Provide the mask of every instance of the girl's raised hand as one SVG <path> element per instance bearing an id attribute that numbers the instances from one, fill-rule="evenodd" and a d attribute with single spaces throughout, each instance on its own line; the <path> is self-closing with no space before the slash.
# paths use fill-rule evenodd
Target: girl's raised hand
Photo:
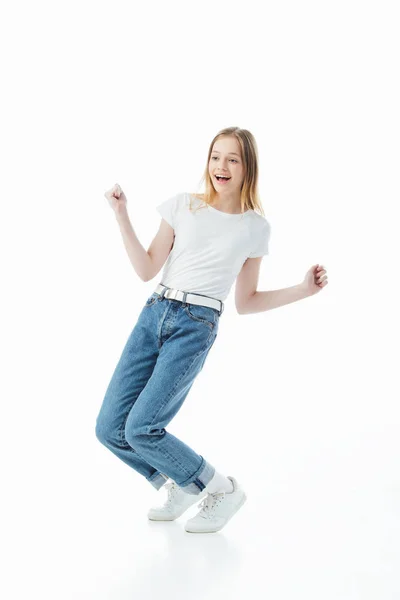
<path id="1" fill-rule="evenodd" d="M 317 293 L 328 284 L 326 270 L 323 265 L 316 264 L 311 267 L 307 272 L 303 281 L 302 284 L 310 295 L 313 295 Z"/>
<path id="2" fill-rule="evenodd" d="M 104 195 L 110 203 L 111 208 L 115 211 L 122 207 L 125 207 L 127 203 L 127 199 L 119 184 L 116 183 L 111 189 L 107 191 Z"/>

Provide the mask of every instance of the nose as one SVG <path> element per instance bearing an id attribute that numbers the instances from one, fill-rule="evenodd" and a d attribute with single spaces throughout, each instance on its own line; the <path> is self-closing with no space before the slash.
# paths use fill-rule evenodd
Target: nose
<path id="1" fill-rule="evenodd" d="M 228 168 L 226 163 L 222 160 L 220 164 L 218 165 L 217 170 L 222 173 L 227 172 L 228 172 Z"/>

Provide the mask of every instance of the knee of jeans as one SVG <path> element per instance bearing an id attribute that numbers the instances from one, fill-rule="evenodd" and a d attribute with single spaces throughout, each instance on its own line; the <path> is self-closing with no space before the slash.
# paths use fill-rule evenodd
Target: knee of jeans
<path id="1" fill-rule="evenodd" d="M 125 438 L 128 444 L 133 448 L 143 442 L 146 442 L 149 438 L 151 436 L 159 435 L 165 433 L 165 428 L 159 429 L 161 428 L 152 427 L 147 424 L 143 424 L 139 422 L 135 422 L 134 425 L 130 424 L 128 419 L 125 429 Z"/>
<path id="2" fill-rule="evenodd" d="M 116 437 L 113 434 L 113 432 L 107 423 L 107 422 L 97 417 L 95 429 L 95 434 L 97 438 L 102 444 L 106 444 Z"/>

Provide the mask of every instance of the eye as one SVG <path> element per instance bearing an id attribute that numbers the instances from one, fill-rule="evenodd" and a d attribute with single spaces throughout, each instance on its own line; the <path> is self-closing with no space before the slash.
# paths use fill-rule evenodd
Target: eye
<path id="1" fill-rule="evenodd" d="M 213 156 L 210 158 L 215 159 L 219 157 Z M 234 162 L 238 162 L 238 161 L 234 159 L 229 159 L 232 160 Z"/>

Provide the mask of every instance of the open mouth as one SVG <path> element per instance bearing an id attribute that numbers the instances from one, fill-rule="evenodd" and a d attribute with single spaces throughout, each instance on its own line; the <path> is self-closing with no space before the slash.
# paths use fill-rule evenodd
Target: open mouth
<path id="1" fill-rule="evenodd" d="M 216 176 L 215 177 L 219 183 L 227 183 L 230 179 L 230 177 Z"/>

